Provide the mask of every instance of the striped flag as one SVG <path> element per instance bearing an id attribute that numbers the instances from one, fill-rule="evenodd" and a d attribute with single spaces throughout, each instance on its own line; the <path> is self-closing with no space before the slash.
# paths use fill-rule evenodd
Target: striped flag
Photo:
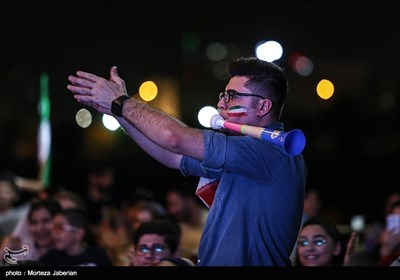
<path id="1" fill-rule="evenodd" d="M 228 116 L 233 117 L 237 117 L 246 116 L 247 114 L 247 109 L 244 107 L 240 106 L 236 105 L 238 106 L 232 106 L 228 108 Z"/>
<path id="2" fill-rule="evenodd" d="M 43 184 L 45 188 L 49 187 L 51 178 L 51 136 L 50 113 L 49 84 L 48 74 L 44 72 L 40 77 L 40 98 L 38 108 L 40 119 L 39 129 L 38 134 L 38 152 L 39 178 Z"/>

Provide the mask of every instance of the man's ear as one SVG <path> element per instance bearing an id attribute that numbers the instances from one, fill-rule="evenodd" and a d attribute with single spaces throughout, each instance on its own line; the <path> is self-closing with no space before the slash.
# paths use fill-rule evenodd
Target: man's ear
<path id="1" fill-rule="evenodd" d="M 272 101 L 270 99 L 266 98 L 261 100 L 260 101 L 258 105 L 259 105 L 259 114 L 260 116 L 264 116 L 270 112 L 272 108 Z"/>

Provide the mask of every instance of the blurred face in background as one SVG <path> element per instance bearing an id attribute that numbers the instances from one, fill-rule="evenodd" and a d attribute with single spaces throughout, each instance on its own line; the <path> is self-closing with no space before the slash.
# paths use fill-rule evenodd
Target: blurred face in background
<path id="1" fill-rule="evenodd" d="M 164 241 L 164 237 L 157 234 L 144 234 L 139 240 L 138 244 L 135 246 L 134 250 L 133 258 L 133 262 L 135 266 L 151 266 L 159 263 L 162 258 L 171 257 L 171 252 L 168 245 Z"/>
<path id="2" fill-rule="evenodd" d="M 400 193 L 391 193 L 387 198 L 385 204 L 385 213 L 386 215 L 391 213 L 392 211 L 393 205 L 398 201 L 400 201 Z"/>
<path id="3" fill-rule="evenodd" d="M 168 214 L 172 216 L 174 218 L 178 220 L 182 220 L 185 210 L 185 202 L 181 196 L 175 192 L 169 192 L 166 199 L 167 209 Z"/>
<path id="4" fill-rule="evenodd" d="M 6 210 L 13 206 L 13 205 L 18 199 L 18 195 L 14 189 L 10 182 L 6 181 L 0 180 L 0 213 L 2 210 Z"/>
<path id="5" fill-rule="evenodd" d="M 321 200 L 318 192 L 314 190 L 310 190 L 306 195 L 305 197 L 304 204 L 304 214 L 309 218 L 315 217 L 319 215 L 321 207 Z"/>
<path id="6" fill-rule="evenodd" d="M 142 223 L 148 222 L 154 220 L 153 214 L 148 211 L 143 209 L 142 210 L 133 208 L 127 211 L 126 216 L 127 219 L 130 227 L 131 227 L 133 231 L 137 229 Z"/>
<path id="7" fill-rule="evenodd" d="M 89 184 L 96 187 L 99 191 L 106 192 L 110 191 L 114 184 L 114 173 L 112 169 L 106 169 L 103 173 L 97 174 L 98 173 L 93 173 L 88 175 Z"/>
<path id="8" fill-rule="evenodd" d="M 80 246 L 81 237 L 81 233 L 82 229 L 76 227 L 69 224 L 68 220 L 62 215 L 56 215 L 53 219 L 53 235 L 55 244 L 55 248 L 68 252 L 73 251 Z"/>
<path id="9" fill-rule="evenodd" d="M 395 214 L 400 215 L 400 206 L 396 206 L 398 207 L 394 207 L 392 210 L 392 214 Z"/>
<path id="10" fill-rule="evenodd" d="M 33 238 L 36 245 L 40 247 L 47 247 L 53 245 L 52 226 L 52 217 L 50 212 L 45 208 L 39 208 L 34 210 L 31 215 L 29 221 L 29 231 Z"/>
<path id="11" fill-rule="evenodd" d="M 298 260 L 303 266 L 329 266 L 333 265 L 333 258 L 341 253 L 340 243 L 334 244 L 332 239 L 325 231 L 321 226 L 317 225 L 309 225 L 304 227 L 300 233 L 297 244 Z"/>

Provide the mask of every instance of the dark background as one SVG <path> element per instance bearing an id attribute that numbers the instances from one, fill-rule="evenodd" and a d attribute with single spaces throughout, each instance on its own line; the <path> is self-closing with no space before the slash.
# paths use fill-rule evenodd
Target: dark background
<path id="1" fill-rule="evenodd" d="M 277 40 L 284 46 L 284 55 L 276 63 L 285 68 L 290 84 L 290 92 L 283 119 L 287 129 L 301 128 L 307 136 L 307 143 L 304 153 L 309 171 L 307 187 L 320 189 L 325 213 L 340 222 L 346 223 L 353 214 L 366 214 L 369 221 L 381 217 L 385 197 L 391 192 L 399 190 L 400 153 L 399 116 L 399 85 L 400 1 L 265 1 L 155 1 L 72 1 L 17 1 L 3 1 L 0 5 L 0 168 L 12 170 L 21 176 L 36 177 L 36 141 L 38 121 L 37 103 L 40 94 L 39 77 L 42 72 L 48 72 L 50 80 L 51 117 L 53 133 L 52 168 L 52 184 L 78 190 L 82 184 L 84 166 L 90 160 L 108 160 L 115 166 L 120 192 L 130 195 L 135 191 L 147 192 L 161 199 L 166 186 L 185 183 L 195 189 L 197 178 L 183 178 L 178 171 L 166 169 L 146 155 L 121 131 L 111 132 L 101 127 L 99 114 L 93 111 L 94 121 L 91 127 L 84 130 L 75 124 L 75 112 L 81 108 L 66 89 L 68 75 L 82 69 L 108 78 L 111 65 L 117 65 L 121 77 L 125 79 L 128 89 L 134 91 L 147 77 L 160 76 L 171 77 L 177 81 L 181 100 L 181 119 L 189 125 L 199 127 L 196 114 L 200 108 L 207 105 L 216 106 L 218 92 L 224 88 L 226 81 L 219 81 L 211 73 L 211 63 L 205 58 L 205 49 L 213 41 L 235 46 L 235 56 L 253 56 L 255 44 L 262 40 Z M 298 76 L 290 67 L 290 53 L 302 52 L 314 61 L 314 72 L 308 77 Z M 335 96 L 324 102 L 315 96 L 315 84 L 325 77 L 335 83 Z M 190 53 L 182 47 L 182 38 L 189 33 L 197 34 L 200 40 L 197 48 Z"/>

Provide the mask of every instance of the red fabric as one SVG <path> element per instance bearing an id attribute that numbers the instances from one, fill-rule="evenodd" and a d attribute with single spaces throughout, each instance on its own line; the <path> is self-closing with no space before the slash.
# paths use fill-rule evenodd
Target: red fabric
<path id="1" fill-rule="evenodd" d="M 400 258 L 400 252 L 397 252 L 390 254 L 384 257 L 383 257 L 378 261 L 377 266 L 390 266 L 399 256 Z"/>
<path id="2" fill-rule="evenodd" d="M 215 195 L 219 182 L 219 180 L 215 180 L 211 182 L 202 186 L 199 186 L 196 190 L 195 194 L 203 201 L 208 208 L 210 208 L 213 202 Z"/>

